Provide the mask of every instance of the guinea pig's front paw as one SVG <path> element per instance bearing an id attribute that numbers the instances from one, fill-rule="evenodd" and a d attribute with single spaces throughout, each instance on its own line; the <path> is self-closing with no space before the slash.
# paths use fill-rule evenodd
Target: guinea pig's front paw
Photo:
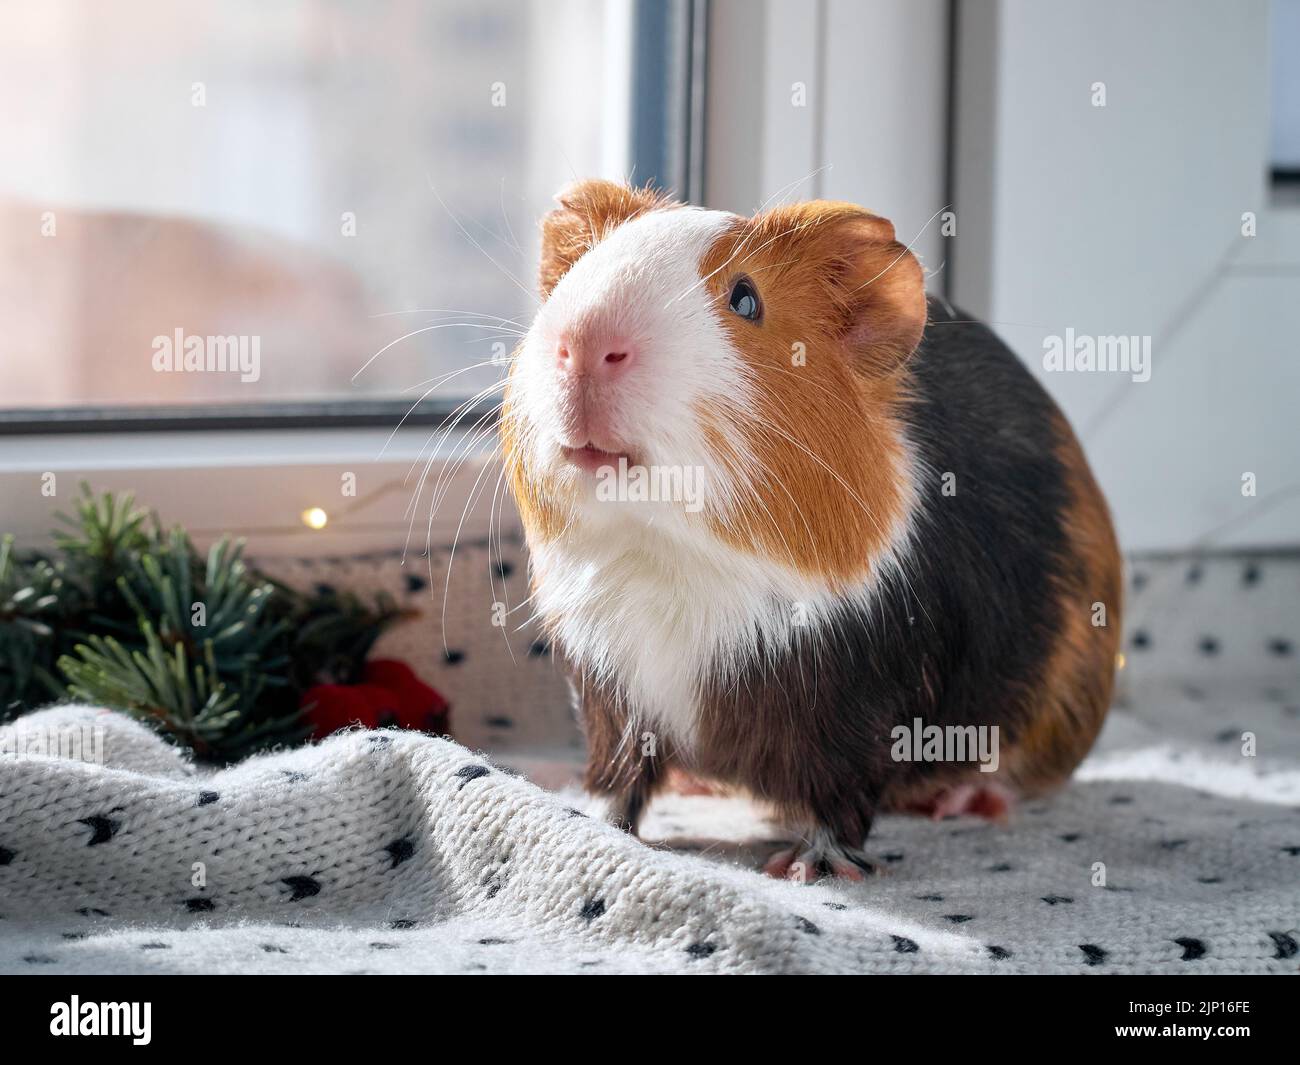
<path id="1" fill-rule="evenodd" d="M 810 838 L 775 852 L 764 864 L 763 872 L 772 877 L 804 883 L 811 883 L 826 876 L 860 882 L 877 871 L 862 849 L 851 847 L 835 841 L 828 833 L 818 831 L 811 834 Z"/>

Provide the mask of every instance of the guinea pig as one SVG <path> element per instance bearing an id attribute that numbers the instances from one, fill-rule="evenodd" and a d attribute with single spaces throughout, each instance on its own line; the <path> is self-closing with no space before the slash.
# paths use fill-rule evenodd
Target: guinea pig
<path id="1" fill-rule="evenodd" d="M 648 190 L 588 179 L 563 191 L 541 225 L 540 309 L 512 359 L 499 421 L 505 467 L 529 543 L 533 607 L 569 673 L 588 744 L 587 790 L 608 797 L 610 819 L 635 834 L 643 810 L 671 771 L 683 771 L 763 801 L 795 841 L 767 862 L 768 873 L 804 880 L 830 874 L 858 880 L 872 868 L 864 848 L 875 815 L 892 810 L 1001 817 L 1017 798 L 1039 796 L 1061 785 L 1091 746 L 1110 704 L 1120 626 L 1121 564 L 1107 507 L 1067 421 L 1045 391 L 989 329 L 926 297 L 923 270 L 887 220 L 849 203 L 817 201 L 770 209 L 751 217 L 681 205 Z M 992 735 L 997 757 L 974 759 L 976 738 Z"/>

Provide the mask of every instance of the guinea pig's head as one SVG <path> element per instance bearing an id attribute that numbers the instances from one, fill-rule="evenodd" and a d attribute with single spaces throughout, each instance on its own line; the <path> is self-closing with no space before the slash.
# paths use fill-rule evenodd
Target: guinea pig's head
<path id="1" fill-rule="evenodd" d="M 851 204 L 823 201 L 784 206 L 748 217 L 682 206 L 648 191 L 591 179 L 564 190 L 543 222 L 539 288 L 544 300 L 512 363 L 500 422 L 508 475 L 533 544 L 643 529 L 756 555 L 837 584 L 858 581 L 889 546 L 910 505 L 910 471 L 898 411 L 906 396 L 906 360 L 919 342 L 927 318 L 922 271 L 887 221 Z"/>

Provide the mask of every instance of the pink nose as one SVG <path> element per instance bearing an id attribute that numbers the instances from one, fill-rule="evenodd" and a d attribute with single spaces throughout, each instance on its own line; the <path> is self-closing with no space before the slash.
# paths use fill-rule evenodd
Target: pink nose
<path id="1" fill-rule="evenodd" d="M 557 368 L 561 373 L 575 377 L 586 377 L 596 380 L 613 380 L 623 374 L 634 360 L 634 354 L 630 346 L 624 343 L 614 343 L 607 340 L 597 340 L 596 342 L 576 341 L 562 341 L 556 351 Z"/>

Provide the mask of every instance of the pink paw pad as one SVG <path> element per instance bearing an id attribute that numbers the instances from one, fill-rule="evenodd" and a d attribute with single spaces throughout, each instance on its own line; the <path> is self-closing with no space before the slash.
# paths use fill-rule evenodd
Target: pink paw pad
<path id="1" fill-rule="evenodd" d="M 938 790 L 934 795 L 911 804 L 908 810 L 927 815 L 936 820 L 966 814 L 981 817 L 991 821 L 1005 822 L 1015 804 L 1015 796 L 1005 787 L 995 784 L 974 785 L 964 784 Z"/>
<path id="2" fill-rule="evenodd" d="M 783 849 L 772 855 L 763 866 L 763 871 L 766 875 L 799 883 L 811 883 L 826 877 L 855 881 L 863 881 L 872 869 L 864 858 L 850 859 L 845 852 L 824 853 L 818 850 L 794 847 Z"/>
<path id="3" fill-rule="evenodd" d="M 665 779 L 665 786 L 668 790 L 684 796 L 716 796 L 726 794 L 724 789 L 677 767 L 671 767 L 667 772 Z"/>

